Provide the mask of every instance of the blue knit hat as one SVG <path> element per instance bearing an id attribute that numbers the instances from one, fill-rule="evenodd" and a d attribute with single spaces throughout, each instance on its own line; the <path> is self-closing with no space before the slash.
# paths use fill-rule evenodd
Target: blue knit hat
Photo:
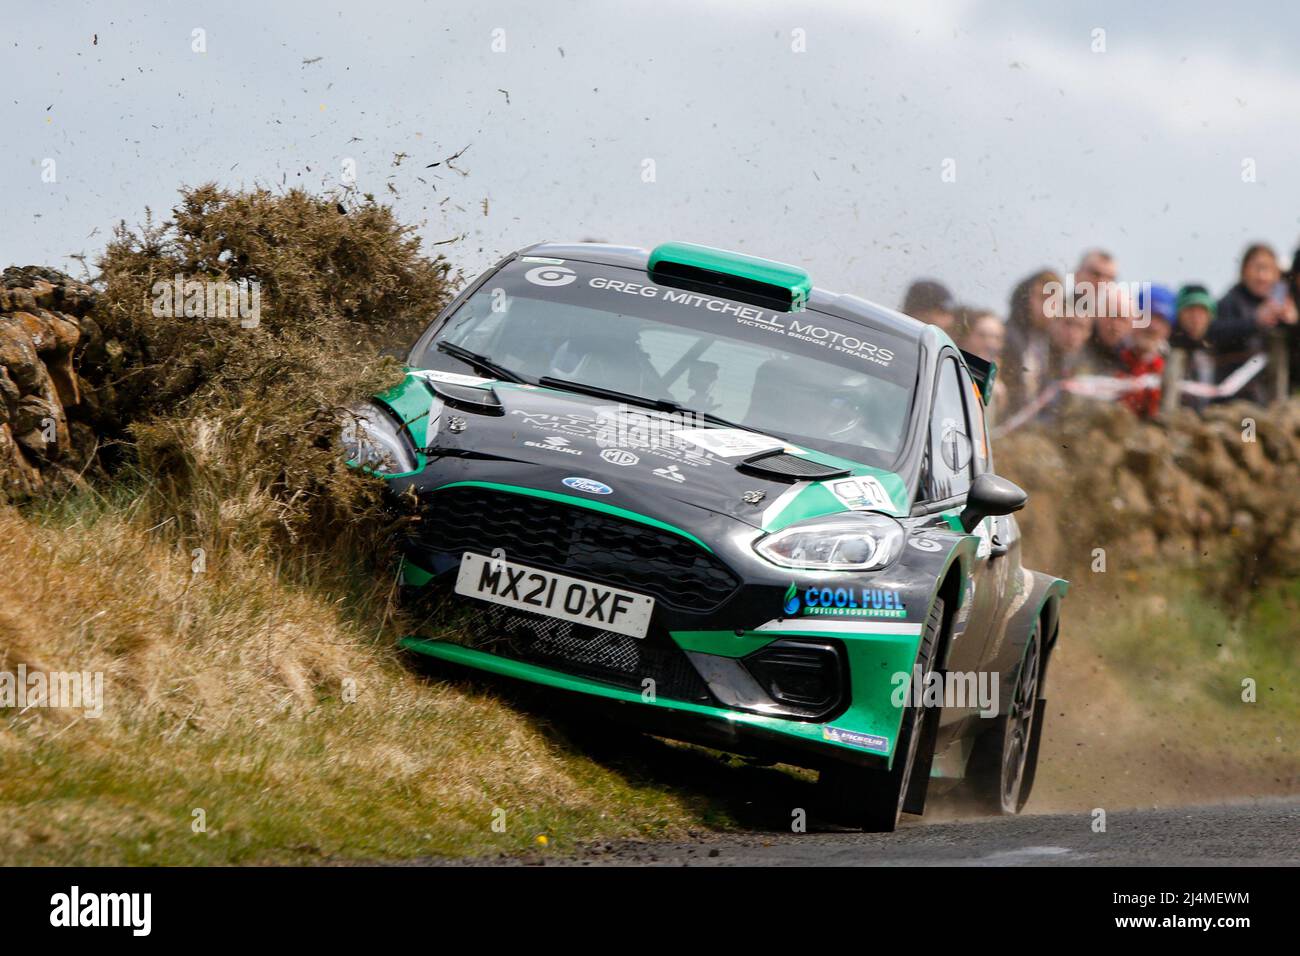
<path id="1" fill-rule="evenodd" d="M 1177 296 L 1170 287 L 1160 284 L 1144 285 L 1139 292 L 1138 305 L 1143 314 L 1148 314 L 1162 318 L 1171 325 L 1175 321 Z"/>

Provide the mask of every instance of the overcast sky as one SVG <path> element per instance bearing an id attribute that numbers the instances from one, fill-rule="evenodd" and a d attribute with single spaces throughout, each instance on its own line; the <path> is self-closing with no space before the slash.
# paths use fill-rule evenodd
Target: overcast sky
<path id="1" fill-rule="evenodd" d="M 543 239 L 597 238 L 648 246 L 671 238 L 723 246 L 806 266 L 817 284 L 896 306 L 911 277 L 938 276 L 964 301 L 1003 308 L 1011 284 L 1040 265 L 1069 269 L 1085 245 L 1108 246 L 1119 258 L 1121 279 L 1176 282 L 1201 278 L 1221 292 L 1232 282 L 1243 245 L 1261 237 L 1289 258 L 1300 237 L 1300 3 L 1148 3 L 1031 3 L 736 0 L 549 2 L 307 2 L 46 2 L 9 5 L 0 24 L 0 171 L 4 183 L 0 265 L 38 263 L 80 272 L 70 254 L 98 255 L 114 223 L 170 210 L 179 184 L 338 186 L 348 160 L 355 162 L 358 188 L 392 203 L 429 243 L 465 237 L 437 248 L 472 273 L 514 248 Z"/>

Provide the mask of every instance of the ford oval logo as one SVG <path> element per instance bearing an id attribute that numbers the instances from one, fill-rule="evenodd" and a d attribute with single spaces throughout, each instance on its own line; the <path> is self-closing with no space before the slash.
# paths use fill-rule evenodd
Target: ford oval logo
<path id="1" fill-rule="evenodd" d="M 612 493 L 612 488 L 598 481 L 581 477 L 567 477 L 561 482 L 566 486 L 575 490 L 596 495 L 608 495 Z"/>

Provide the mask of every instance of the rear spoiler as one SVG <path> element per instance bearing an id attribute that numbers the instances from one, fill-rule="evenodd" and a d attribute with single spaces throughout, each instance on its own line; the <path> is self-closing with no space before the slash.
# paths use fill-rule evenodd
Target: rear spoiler
<path id="1" fill-rule="evenodd" d="M 962 349 L 961 354 L 976 385 L 983 402 L 986 406 L 990 404 L 997 371 L 997 364 L 979 357 Z"/>

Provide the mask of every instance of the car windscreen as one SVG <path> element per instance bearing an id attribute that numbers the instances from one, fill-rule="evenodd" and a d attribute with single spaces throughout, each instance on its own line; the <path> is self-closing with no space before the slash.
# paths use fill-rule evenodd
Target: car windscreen
<path id="1" fill-rule="evenodd" d="M 709 413 L 787 441 L 874 466 L 893 466 L 904 439 L 917 367 L 917 344 L 892 334 L 812 310 L 782 312 L 655 283 L 641 270 L 575 261 L 523 257 L 506 264 L 456 309 L 410 359 L 415 367 L 465 371 L 464 364 L 436 348 L 442 341 L 468 349 L 531 382 L 547 376 L 675 403 L 696 413 Z"/>

